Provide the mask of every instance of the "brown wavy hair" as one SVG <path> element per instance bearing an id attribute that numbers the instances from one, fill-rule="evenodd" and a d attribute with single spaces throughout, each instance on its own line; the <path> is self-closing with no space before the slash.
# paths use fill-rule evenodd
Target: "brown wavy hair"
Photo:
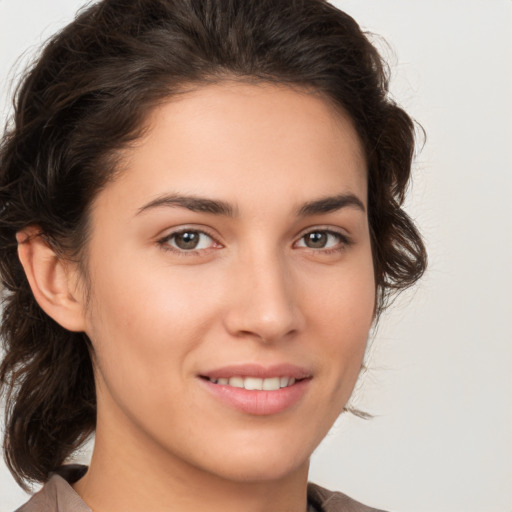
<path id="1" fill-rule="evenodd" d="M 95 195 L 115 177 L 118 151 L 139 137 L 146 118 L 153 107 L 190 85 L 197 86 L 229 79 L 286 84 L 317 91 L 350 116 L 364 146 L 368 168 L 369 220 L 378 297 L 377 314 L 385 307 L 391 295 L 412 285 L 424 272 L 427 256 L 419 233 L 402 207 L 410 173 L 415 144 L 414 122 L 388 96 L 388 70 L 373 45 L 351 17 L 322 0 L 104 0 L 80 11 L 74 21 L 49 40 L 35 64 L 25 73 L 15 96 L 15 110 L 0 143 L 0 275 L 3 288 L 3 311 L 0 331 L 5 355 L 0 367 L 0 380 L 6 399 L 5 461 L 19 484 L 26 488 L 28 482 L 43 481 L 95 431 L 96 401 L 89 340 L 85 334 L 67 331 L 46 315 L 36 303 L 17 255 L 16 232 L 37 225 L 45 239 L 60 255 L 81 261 L 87 241 L 89 208 Z"/>

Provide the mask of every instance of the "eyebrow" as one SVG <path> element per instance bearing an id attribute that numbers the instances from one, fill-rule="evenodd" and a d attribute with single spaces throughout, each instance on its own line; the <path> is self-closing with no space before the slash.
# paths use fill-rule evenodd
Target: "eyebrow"
<path id="1" fill-rule="evenodd" d="M 137 214 L 138 215 L 148 210 L 163 207 L 182 207 L 194 212 L 208 213 L 231 217 L 235 217 L 235 208 L 227 202 L 195 196 L 186 196 L 174 194 L 169 195 L 163 195 L 151 201 L 138 209 Z"/>
<path id="2" fill-rule="evenodd" d="M 349 207 L 358 209 L 364 213 L 367 212 L 363 203 L 355 194 L 348 193 L 331 196 L 308 202 L 301 206 L 298 211 L 298 216 L 303 217 L 330 213 L 345 208 Z"/>
<path id="3" fill-rule="evenodd" d="M 161 196 L 151 201 L 138 209 L 136 215 L 138 215 L 149 210 L 162 207 L 178 207 L 185 208 L 191 211 L 231 217 L 236 217 L 236 208 L 229 203 L 225 201 L 194 196 L 171 194 Z M 330 213 L 345 208 L 350 207 L 358 209 L 364 213 L 366 210 L 362 201 L 355 195 L 351 193 L 347 193 L 321 198 L 304 204 L 297 210 L 297 215 L 301 217 L 311 216 Z"/>

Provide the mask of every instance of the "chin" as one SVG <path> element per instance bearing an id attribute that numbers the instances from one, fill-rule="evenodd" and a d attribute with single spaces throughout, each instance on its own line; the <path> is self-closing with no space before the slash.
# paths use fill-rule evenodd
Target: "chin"
<path id="1" fill-rule="evenodd" d="M 306 474 L 309 466 L 309 458 L 300 461 L 281 461 L 275 464 L 275 460 L 259 461 L 237 460 L 231 465 L 226 465 L 221 468 L 216 469 L 217 475 L 227 480 L 242 483 L 253 483 L 283 480 L 290 476 L 302 471 Z"/>
<path id="2" fill-rule="evenodd" d="M 219 462 L 210 470 L 222 478 L 236 482 L 253 482 L 278 481 L 303 470 L 306 475 L 309 464 L 309 458 L 314 448 L 306 449 L 304 445 L 295 447 L 285 440 L 278 447 L 261 441 L 253 443 L 249 446 L 241 447 L 232 446 L 228 455 L 223 451 L 214 457 Z"/>

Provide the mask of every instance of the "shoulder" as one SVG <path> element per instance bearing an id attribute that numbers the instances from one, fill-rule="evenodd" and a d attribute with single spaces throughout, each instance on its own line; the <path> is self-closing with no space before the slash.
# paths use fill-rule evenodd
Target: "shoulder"
<path id="1" fill-rule="evenodd" d="M 14 512 L 91 512 L 90 508 L 85 504 L 72 488 L 71 484 L 79 479 L 85 474 L 87 467 L 76 465 L 67 465 L 57 472 L 52 474 L 49 479 L 38 492 L 33 495 L 30 500 Z"/>
<path id="2" fill-rule="evenodd" d="M 62 468 L 57 472 L 53 474 L 40 491 L 33 495 L 29 501 L 14 512 L 92 512 L 72 488 L 71 484 L 83 476 L 87 470 L 86 466 L 70 465 Z M 384 512 L 384 511 L 369 507 L 355 500 L 340 492 L 333 492 L 311 483 L 308 486 L 308 501 L 314 508 L 315 512 Z"/>
<path id="3" fill-rule="evenodd" d="M 330 491 L 315 484 L 309 483 L 308 486 L 308 500 L 315 508 L 319 512 L 384 512 L 384 511 L 367 506 L 354 500 L 343 493 Z"/>

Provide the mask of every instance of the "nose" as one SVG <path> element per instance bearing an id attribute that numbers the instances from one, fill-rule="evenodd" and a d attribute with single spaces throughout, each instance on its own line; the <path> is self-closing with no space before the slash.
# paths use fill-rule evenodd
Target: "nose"
<path id="1" fill-rule="evenodd" d="M 241 338 L 252 338 L 265 343 L 273 343 L 291 337 L 302 329 L 304 322 L 299 305 L 299 300 L 296 283 L 291 270 L 282 259 L 275 255 L 260 256 L 254 255 L 249 258 L 238 262 L 230 277 L 230 302 L 224 318 L 226 330 L 232 335 Z"/>

